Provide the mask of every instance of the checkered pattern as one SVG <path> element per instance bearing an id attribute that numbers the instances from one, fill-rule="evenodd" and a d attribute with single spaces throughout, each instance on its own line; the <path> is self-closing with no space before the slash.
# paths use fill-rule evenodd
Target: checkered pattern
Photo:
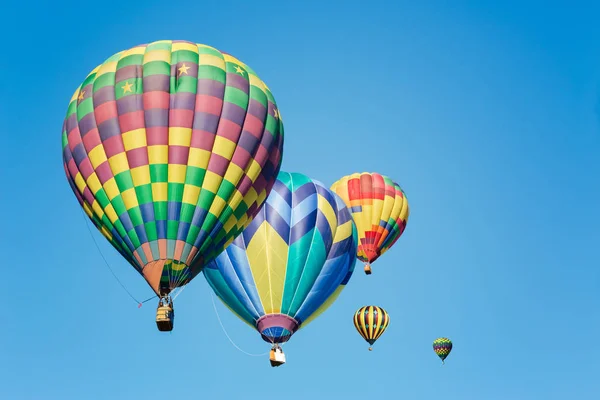
<path id="1" fill-rule="evenodd" d="M 389 315 L 383 308 L 375 306 L 364 306 L 357 310 L 354 316 L 353 322 L 355 327 L 361 336 L 372 346 L 378 338 L 384 333 L 388 326 L 390 321 Z"/>
<path id="2" fill-rule="evenodd" d="M 443 363 L 451 351 L 453 346 L 451 340 L 447 338 L 437 338 L 433 343 L 433 348 L 435 352 L 442 361 Z"/>
<path id="3" fill-rule="evenodd" d="M 358 259 L 366 263 L 372 263 L 389 249 L 399 238 L 405 230 L 409 214 L 409 206 L 405 195 L 400 186 L 388 177 L 375 173 L 357 173 L 343 177 L 332 185 L 331 189 L 341 197 L 350 210 L 357 226 L 359 235 L 359 244 L 357 252 Z"/>
<path id="4" fill-rule="evenodd" d="M 357 230 L 349 212 L 342 200 L 321 183 L 301 174 L 281 172 L 262 209 L 245 231 L 213 261 L 203 270 L 203 274 L 217 295 L 237 316 L 258 329 L 257 321 L 266 315 L 282 314 L 293 319 L 298 325 L 305 326 L 320 315 L 334 302 L 351 278 L 356 261 Z M 279 325 L 260 332 L 267 342 L 278 342 L 287 340 L 293 334 Z"/>
<path id="5" fill-rule="evenodd" d="M 208 46 L 182 41 L 161 41 L 135 47 L 116 54 L 92 71 L 76 91 L 69 106 L 62 133 L 64 167 L 72 189 L 90 219 L 118 251 L 141 273 L 146 265 L 164 260 L 160 288 L 153 287 L 156 292 L 167 292 L 190 281 L 199 272 L 205 263 L 215 258 L 253 219 L 272 188 L 281 164 L 283 144 L 283 125 L 274 99 L 269 89 L 248 66 L 235 58 Z"/>

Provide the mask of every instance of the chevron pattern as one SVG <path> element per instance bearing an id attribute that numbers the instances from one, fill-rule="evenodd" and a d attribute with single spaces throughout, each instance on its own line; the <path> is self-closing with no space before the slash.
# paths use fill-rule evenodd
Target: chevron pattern
<path id="1" fill-rule="evenodd" d="M 341 199 L 322 184 L 301 174 L 280 172 L 269 196 L 258 214 L 241 235 L 204 269 L 204 276 L 219 298 L 239 317 L 254 328 L 258 319 L 265 315 L 282 314 L 289 316 L 304 326 L 329 307 L 349 280 L 354 269 L 357 243 L 357 231 L 350 213 Z M 291 336 L 291 332 L 282 329 L 270 328 L 265 340 L 276 340 L 280 336 Z"/>
<path id="2" fill-rule="evenodd" d="M 439 338 L 433 341 L 433 348 L 435 352 L 442 361 L 444 361 L 450 353 L 453 345 L 450 339 L 446 338 Z"/>

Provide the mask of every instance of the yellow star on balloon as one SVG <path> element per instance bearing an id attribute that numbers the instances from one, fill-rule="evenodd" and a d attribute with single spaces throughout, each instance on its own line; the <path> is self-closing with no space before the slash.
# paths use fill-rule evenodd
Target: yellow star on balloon
<path id="1" fill-rule="evenodd" d="M 278 110 L 275 108 L 273 108 L 274 117 L 277 119 L 279 118 Z"/>
<path id="2" fill-rule="evenodd" d="M 180 74 L 180 77 L 183 74 L 188 74 L 188 69 L 189 71 L 190 67 L 186 66 L 185 62 L 178 70 Z"/>
<path id="3" fill-rule="evenodd" d="M 81 91 L 78 97 L 78 98 L 80 101 L 83 100 L 85 93 L 85 91 Z"/>
<path id="4" fill-rule="evenodd" d="M 244 75 L 244 70 L 238 65 L 236 65 L 236 72 L 242 74 L 240 75 Z"/>
<path id="5" fill-rule="evenodd" d="M 123 89 L 123 93 L 132 92 L 132 88 L 133 84 L 126 82 L 124 86 L 120 87 Z"/>
<path id="6" fill-rule="evenodd" d="M 126 82 L 124 86 L 120 87 L 123 89 L 123 93 L 132 92 L 132 88 L 133 84 Z"/>

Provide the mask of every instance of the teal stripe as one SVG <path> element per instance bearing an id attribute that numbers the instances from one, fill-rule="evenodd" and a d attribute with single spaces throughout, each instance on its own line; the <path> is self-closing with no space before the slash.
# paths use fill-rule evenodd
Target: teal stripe
<path id="1" fill-rule="evenodd" d="M 328 250 L 322 237 L 320 232 L 316 231 L 311 243 L 309 256 L 304 267 L 304 273 L 296 290 L 296 297 L 290 309 L 290 314 L 295 316 L 307 297 L 314 285 L 316 280 L 322 271 L 327 260 Z"/>
<path id="2" fill-rule="evenodd" d="M 231 308 L 238 317 L 246 321 L 251 325 L 255 325 L 255 320 L 248 312 L 232 291 L 228 286 L 220 273 L 218 269 L 204 268 L 203 272 L 209 284 L 218 297 Z"/>
<path id="3" fill-rule="evenodd" d="M 327 258 L 327 250 L 321 234 L 315 229 L 313 229 L 291 247 L 288 259 L 288 271 L 284 288 L 283 309 L 287 315 L 295 316 L 313 286 L 315 281 L 320 273 Z M 293 273 L 289 274 L 291 265 Z"/>
<path id="4" fill-rule="evenodd" d="M 281 312 L 285 314 L 294 316 L 288 312 L 290 311 L 292 301 L 296 293 L 296 291 L 304 266 L 309 254 L 314 227 L 310 232 L 289 247 L 285 279 L 282 300 Z"/>

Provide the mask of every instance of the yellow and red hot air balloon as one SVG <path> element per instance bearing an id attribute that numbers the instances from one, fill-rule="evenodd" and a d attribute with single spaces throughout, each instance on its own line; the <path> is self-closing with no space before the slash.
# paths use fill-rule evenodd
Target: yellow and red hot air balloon
<path id="1" fill-rule="evenodd" d="M 351 212 L 359 233 L 359 242 L 357 250 L 357 258 L 365 263 L 365 271 L 366 275 L 371 275 L 371 264 L 389 249 L 398 240 L 405 230 L 409 215 L 409 207 L 407 199 L 401 187 L 389 177 L 376 173 L 356 173 L 342 178 L 332 185 L 331 189 L 341 197 Z"/>
<path id="2" fill-rule="evenodd" d="M 156 317 L 159 330 L 171 331 L 173 322 L 171 292 L 189 282 L 230 243 L 235 239 L 254 218 L 273 187 L 281 165 L 283 145 L 283 127 L 275 101 L 269 89 L 249 67 L 237 59 L 209 46 L 183 41 L 164 40 L 134 47 L 116 54 L 92 71 L 75 92 L 69 105 L 62 132 L 63 160 L 68 182 L 86 214 L 117 251 L 142 275 L 160 299 Z"/>

